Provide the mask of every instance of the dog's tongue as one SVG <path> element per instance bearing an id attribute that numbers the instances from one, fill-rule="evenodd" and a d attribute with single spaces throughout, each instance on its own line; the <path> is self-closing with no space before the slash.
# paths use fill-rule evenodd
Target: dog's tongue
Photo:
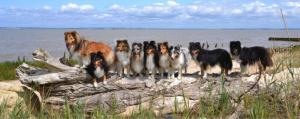
<path id="1" fill-rule="evenodd" d="M 137 55 L 139 54 L 135 54 L 135 57 L 139 56 Z"/>
<path id="2" fill-rule="evenodd" d="M 68 51 L 70 49 L 71 45 L 70 43 L 67 47 Z"/>
<path id="3" fill-rule="evenodd" d="M 96 69 L 98 65 L 97 64 L 93 66 L 95 67 Z"/>

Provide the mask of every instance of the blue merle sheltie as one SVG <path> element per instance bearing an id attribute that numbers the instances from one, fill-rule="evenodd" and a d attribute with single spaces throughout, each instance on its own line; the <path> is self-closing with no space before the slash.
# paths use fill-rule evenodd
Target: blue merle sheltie
<path id="1" fill-rule="evenodd" d="M 131 67 L 132 70 L 134 75 L 136 75 L 137 72 L 139 74 L 139 76 L 143 76 L 142 74 L 144 70 L 144 53 L 142 43 L 133 43 L 132 46 L 131 57 L 130 61 Z"/>
<path id="2" fill-rule="evenodd" d="M 184 48 L 180 48 L 180 46 L 174 46 L 176 47 L 170 46 L 169 49 L 170 58 L 171 66 L 169 69 L 169 71 L 171 74 L 171 78 L 174 78 L 175 70 L 178 70 L 178 77 L 176 78 L 181 79 L 182 79 L 182 69 L 185 69 L 185 73 L 187 74 L 187 69 L 191 61 L 191 57 L 189 53 L 188 49 Z"/>
<path id="3" fill-rule="evenodd" d="M 200 44 L 199 42 L 190 42 L 189 47 L 190 52 L 197 65 L 199 65 L 201 69 L 201 77 L 206 78 L 207 76 L 207 70 L 211 67 L 216 66 L 214 65 L 219 65 L 221 69 L 221 73 L 224 73 L 224 70 L 226 76 L 228 75 L 228 71 L 232 69 L 232 61 L 230 55 L 227 51 L 223 49 L 207 50 L 203 49 Z"/>
<path id="4" fill-rule="evenodd" d="M 145 49 L 144 51 L 146 55 L 145 58 L 145 67 L 147 71 L 146 70 L 146 75 L 149 76 L 149 71 L 152 71 L 152 73 L 151 77 L 154 78 L 156 72 L 159 67 L 159 62 L 158 64 L 159 59 L 157 47 L 155 41 L 150 41 L 150 43 L 146 41 L 144 43 L 144 49 Z"/>
<path id="5" fill-rule="evenodd" d="M 242 46 L 240 41 L 231 41 L 230 44 L 230 52 L 237 62 L 240 63 L 241 71 L 242 74 L 244 72 L 242 71 L 247 71 L 249 66 L 255 64 L 256 62 L 261 70 L 262 68 L 263 75 L 264 73 L 264 78 L 266 79 L 265 71 L 267 66 L 270 67 L 274 66 L 273 65 L 273 62 L 269 55 L 268 51 L 265 48 L 257 46 L 251 47 L 244 47 Z"/>
<path id="6" fill-rule="evenodd" d="M 170 53 L 169 50 L 169 46 L 168 42 L 165 42 L 161 43 L 157 43 L 158 48 L 159 62 L 159 66 L 160 78 L 163 78 L 163 73 L 164 75 L 165 70 L 168 70 L 168 74 L 167 76 L 169 79 L 171 74 L 170 70 L 171 71 L 169 68 L 171 67 L 170 61 L 171 61 L 169 53 Z"/>
<path id="7" fill-rule="evenodd" d="M 91 63 L 85 68 L 89 74 L 90 74 L 93 79 L 93 83 L 94 87 L 97 87 L 97 83 L 96 79 L 99 78 L 103 77 L 103 84 L 106 84 L 107 81 L 106 80 L 109 68 L 108 64 L 105 59 L 102 52 L 98 51 L 100 52 L 94 53 L 90 53 L 91 61 Z"/>

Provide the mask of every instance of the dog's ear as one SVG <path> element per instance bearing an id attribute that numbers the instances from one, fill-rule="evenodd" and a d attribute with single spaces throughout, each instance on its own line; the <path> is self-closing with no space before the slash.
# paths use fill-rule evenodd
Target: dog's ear
<path id="1" fill-rule="evenodd" d="M 180 46 L 175 46 L 175 50 L 181 51 L 180 50 Z"/>
<path id="2" fill-rule="evenodd" d="M 74 36 L 76 36 L 77 32 L 75 31 L 71 31 L 71 34 Z"/>
<path id="3" fill-rule="evenodd" d="M 157 43 L 157 45 L 159 48 L 162 44 L 163 43 Z"/>
<path id="4" fill-rule="evenodd" d="M 132 48 L 133 48 L 135 47 L 133 46 L 138 44 L 134 42 L 133 44 L 132 42 Z"/>
<path id="5" fill-rule="evenodd" d="M 91 58 L 95 55 L 97 54 L 95 53 L 90 53 Z"/>
<path id="6" fill-rule="evenodd" d="M 144 45 L 150 43 L 148 41 L 144 41 L 143 43 Z"/>
<path id="7" fill-rule="evenodd" d="M 168 47 L 169 46 L 168 42 L 166 42 L 162 43 Z"/>
<path id="8" fill-rule="evenodd" d="M 138 43 L 137 45 L 142 49 L 143 47 L 142 43 Z"/>
<path id="9" fill-rule="evenodd" d="M 64 35 L 66 35 L 70 34 L 70 32 L 64 32 Z"/>
<path id="10" fill-rule="evenodd" d="M 201 43 L 199 42 L 194 43 L 197 44 L 195 45 L 201 47 Z"/>
<path id="11" fill-rule="evenodd" d="M 189 42 L 189 46 L 193 45 L 195 43 L 193 42 Z"/>
<path id="12" fill-rule="evenodd" d="M 240 41 L 236 41 L 237 44 L 241 45 L 241 42 Z"/>
<path id="13" fill-rule="evenodd" d="M 155 45 L 156 45 L 156 42 L 154 41 L 150 41 L 150 44 Z"/>
<path id="14" fill-rule="evenodd" d="M 118 44 L 123 41 L 120 40 L 117 40 L 116 43 Z"/>
<path id="15" fill-rule="evenodd" d="M 126 43 L 124 44 L 129 44 L 128 40 L 126 39 L 125 39 L 122 41 Z"/>
<path id="16" fill-rule="evenodd" d="M 167 49 L 169 49 L 170 52 L 173 48 L 173 46 L 171 46 Z"/>
<path id="17" fill-rule="evenodd" d="M 103 56 L 103 53 L 99 51 L 97 53 L 98 56 Z"/>

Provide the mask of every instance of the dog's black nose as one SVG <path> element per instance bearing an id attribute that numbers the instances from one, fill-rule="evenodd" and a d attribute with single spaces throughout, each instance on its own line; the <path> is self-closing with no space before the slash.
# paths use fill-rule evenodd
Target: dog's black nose
<path id="1" fill-rule="evenodd" d="M 163 54 L 163 52 L 160 53 Z"/>
<path id="2" fill-rule="evenodd" d="M 120 50 L 121 52 L 123 51 L 121 50 Z"/>

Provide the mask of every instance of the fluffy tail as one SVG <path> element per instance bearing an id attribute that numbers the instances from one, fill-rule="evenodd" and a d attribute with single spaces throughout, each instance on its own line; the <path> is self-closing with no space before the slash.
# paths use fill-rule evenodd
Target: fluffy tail
<path id="1" fill-rule="evenodd" d="M 228 67 L 228 70 L 231 70 L 232 68 L 232 61 L 230 57 L 230 62 L 229 60 L 226 64 L 227 69 Z"/>
<path id="2" fill-rule="evenodd" d="M 272 67 L 273 67 L 273 62 L 271 58 L 269 56 L 267 59 L 267 66 Z"/>

